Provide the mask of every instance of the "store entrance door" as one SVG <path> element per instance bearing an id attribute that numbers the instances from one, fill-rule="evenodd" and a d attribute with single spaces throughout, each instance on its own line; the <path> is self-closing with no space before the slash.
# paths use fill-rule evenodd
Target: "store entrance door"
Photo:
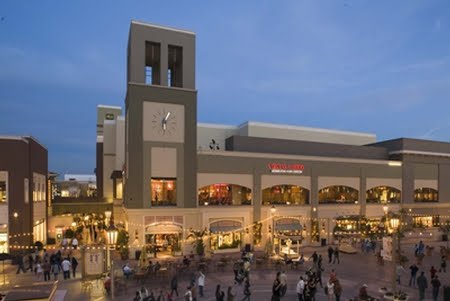
<path id="1" fill-rule="evenodd" d="M 162 258 L 181 254 L 182 227 L 178 225 L 172 223 L 170 224 L 156 224 L 146 227 L 145 238 L 146 250 L 148 258 Z"/>

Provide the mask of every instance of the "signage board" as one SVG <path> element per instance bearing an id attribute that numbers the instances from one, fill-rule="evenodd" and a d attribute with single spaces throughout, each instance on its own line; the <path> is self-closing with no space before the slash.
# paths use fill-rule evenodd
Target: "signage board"
<path id="1" fill-rule="evenodd" d="M 304 169 L 304 165 L 303 164 L 279 163 L 268 163 L 268 167 L 272 174 L 273 173 L 277 173 L 296 174 L 302 174 Z"/>
<path id="2" fill-rule="evenodd" d="M 392 237 L 383 237 L 383 248 L 381 252 L 381 256 L 382 256 L 384 260 L 388 261 L 392 261 Z"/>
<path id="3" fill-rule="evenodd" d="M 84 262 L 85 274 L 86 276 L 95 275 L 99 275 L 103 273 L 105 268 L 105 260 L 104 258 L 105 254 L 105 250 L 102 248 L 93 248 L 91 249 L 86 249 L 84 255 Z"/>

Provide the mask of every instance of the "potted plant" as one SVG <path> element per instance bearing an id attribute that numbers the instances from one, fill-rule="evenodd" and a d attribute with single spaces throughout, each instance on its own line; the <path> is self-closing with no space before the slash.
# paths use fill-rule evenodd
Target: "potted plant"
<path id="1" fill-rule="evenodd" d="M 118 245 L 120 255 L 122 260 L 127 260 L 129 257 L 129 250 L 128 246 L 129 236 L 127 231 L 123 229 L 121 229 L 120 231 L 119 229 L 117 240 L 117 247 Z"/>

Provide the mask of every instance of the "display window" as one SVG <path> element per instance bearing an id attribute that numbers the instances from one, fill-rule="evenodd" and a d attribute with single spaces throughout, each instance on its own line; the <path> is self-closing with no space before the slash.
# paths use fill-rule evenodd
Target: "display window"
<path id="1" fill-rule="evenodd" d="M 386 228 L 384 223 L 381 218 L 367 218 L 362 216 L 356 215 L 350 216 L 340 216 L 336 218 L 336 223 L 333 232 L 334 237 L 338 239 L 351 237 L 358 238 L 378 238 L 382 237 L 385 233 Z"/>
<path id="2" fill-rule="evenodd" d="M 232 184 L 213 184 L 211 185 L 205 186 L 199 189 L 198 194 L 198 200 L 200 206 L 206 206 L 210 205 L 214 206 L 219 205 L 251 205 L 252 196 L 251 189 L 243 186 Z"/>
<path id="3" fill-rule="evenodd" d="M 224 220 L 211 223 L 210 228 L 211 250 L 233 249 L 240 248 L 242 238 L 242 234 L 240 230 L 242 227 L 242 223 L 237 221 Z"/>
<path id="4" fill-rule="evenodd" d="M 319 190 L 318 196 L 319 194 L 319 204 L 354 204 L 358 202 L 358 194 L 359 194 L 358 190 L 348 186 L 329 186 Z"/>
<path id="5" fill-rule="evenodd" d="M 9 248 L 8 241 L 8 234 L 6 233 L 0 233 L 0 253 L 8 253 Z"/>
<path id="6" fill-rule="evenodd" d="M 381 204 L 396 203 L 400 203 L 401 199 L 401 191 L 395 188 L 388 186 L 378 186 L 367 190 L 366 195 L 366 202 L 369 203 L 377 203 Z"/>
<path id="7" fill-rule="evenodd" d="M 439 225 L 439 220 L 440 220 L 439 216 L 416 216 L 418 217 L 413 217 L 413 227 L 422 228 L 438 227 Z"/>
<path id="8" fill-rule="evenodd" d="M 178 252 L 180 249 L 181 233 L 168 233 L 164 234 L 145 234 L 146 249 L 147 253 L 153 254 L 158 253 L 169 255 L 171 255 L 175 252 Z"/>
<path id="9" fill-rule="evenodd" d="M 0 181 L 0 203 L 4 203 L 7 202 L 7 185 L 6 181 Z"/>
<path id="10" fill-rule="evenodd" d="M 304 205 L 309 204 L 309 190 L 299 186 L 293 185 L 278 185 L 263 189 L 262 194 L 262 201 L 264 205 Z"/>
<path id="11" fill-rule="evenodd" d="M 414 191 L 414 201 L 417 202 L 438 202 L 438 191 L 432 188 L 419 188 Z"/>
<path id="12" fill-rule="evenodd" d="M 151 202 L 152 206 L 177 206 L 176 195 L 176 178 L 151 178 Z"/>

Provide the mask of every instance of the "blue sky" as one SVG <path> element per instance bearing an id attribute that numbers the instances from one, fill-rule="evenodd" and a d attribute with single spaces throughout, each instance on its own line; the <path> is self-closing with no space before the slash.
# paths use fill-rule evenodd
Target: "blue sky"
<path id="1" fill-rule="evenodd" d="M 126 85 L 125 78 L 127 37 L 131 19 L 192 30 L 197 34 L 197 64 L 198 122 L 237 124 L 249 120 L 374 133 L 380 140 L 405 137 L 450 141 L 450 1 L 380 1 L 363 0 L 327 1 L 149 1 L 33 1 L 5 0 L 0 2 L 0 135 L 33 135 L 49 149 L 49 169 L 59 173 L 92 173 L 95 166 L 96 105 L 102 104 L 123 106 Z"/>

